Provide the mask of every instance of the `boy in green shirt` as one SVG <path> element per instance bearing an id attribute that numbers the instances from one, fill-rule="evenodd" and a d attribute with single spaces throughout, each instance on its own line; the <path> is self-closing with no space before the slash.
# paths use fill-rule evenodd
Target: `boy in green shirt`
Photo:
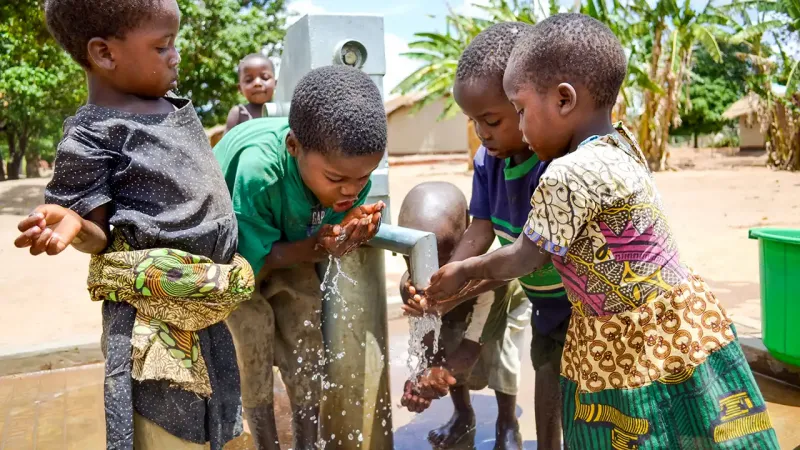
<path id="1" fill-rule="evenodd" d="M 374 236 L 379 226 L 383 203 L 363 205 L 370 188 L 369 176 L 377 167 L 386 148 L 387 130 L 385 113 L 380 93 L 369 77 L 359 70 L 345 66 L 327 66 L 312 71 L 300 80 L 294 92 L 289 118 L 266 118 L 250 120 L 232 129 L 217 145 L 214 150 L 231 194 L 239 228 L 239 253 L 248 260 L 256 274 L 257 289 L 251 301 L 244 303 L 226 320 L 234 338 L 241 374 L 242 400 L 251 433 L 258 449 L 279 449 L 273 406 L 273 365 L 279 367 L 292 404 L 295 449 L 313 448 L 317 440 L 320 382 L 313 379 L 320 374 L 324 352 L 320 328 L 321 290 L 315 264 L 331 255 L 340 257 Z"/>

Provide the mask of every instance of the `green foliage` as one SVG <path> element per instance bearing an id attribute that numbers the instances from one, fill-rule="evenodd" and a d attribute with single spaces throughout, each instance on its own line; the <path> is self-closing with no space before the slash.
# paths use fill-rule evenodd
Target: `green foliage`
<path id="1" fill-rule="evenodd" d="M 180 66 L 179 94 L 192 100 L 204 125 L 211 126 L 224 122 L 230 108 L 242 100 L 237 89 L 238 80 L 236 70 L 239 61 L 248 54 L 258 52 L 264 49 L 269 53 L 276 53 L 285 33 L 285 0 L 178 0 L 182 15 L 182 27 L 177 43 L 182 59 Z"/>
<path id="2" fill-rule="evenodd" d="M 704 48 L 699 49 L 694 56 L 692 71 L 692 79 L 687 92 L 683 92 L 682 105 L 680 112 L 681 125 L 670 133 L 677 135 L 695 135 L 710 134 L 720 132 L 728 122 L 721 116 L 727 108 L 747 93 L 747 79 L 753 71 L 750 63 L 736 56 L 746 50 L 746 45 L 741 44 L 735 45 L 724 44 L 720 46 L 722 57 L 721 64 L 716 63 L 712 54 Z"/>
<path id="3" fill-rule="evenodd" d="M 86 99 L 85 75 L 80 67 L 58 46 L 46 28 L 41 0 L 15 0 L 11 2 L 0 2 L 0 137 L 3 143 L 0 147 L 0 181 L 4 179 L 3 162 L 8 161 L 10 178 L 15 177 L 25 158 L 34 163 L 40 157 L 52 162 L 64 119 L 75 111 Z M 224 122 L 228 109 L 241 101 L 237 88 L 236 65 L 245 55 L 263 50 L 275 53 L 284 36 L 285 16 L 285 0 L 177 0 L 183 14 L 181 32 L 177 44 L 181 53 L 179 93 L 192 99 L 204 124 L 208 126 Z"/>
<path id="4" fill-rule="evenodd" d="M 424 32 L 415 33 L 416 40 L 409 44 L 410 51 L 402 55 L 421 61 L 425 64 L 403 80 L 392 92 L 404 95 L 413 92 L 423 92 L 424 96 L 415 106 L 415 110 L 419 110 L 426 105 L 441 98 L 445 98 L 445 107 L 439 119 L 450 117 L 460 111 L 451 94 L 460 55 L 474 37 L 486 28 L 497 22 L 517 21 L 534 24 L 540 18 L 558 11 L 558 3 L 554 0 L 549 1 L 549 12 L 542 10 L 538 12 L 534 9 L 534 2 L 524 2 L 500 0 L 491 0 L 489 5 L 476 5 L 488 15 L 488 19 L 469 17 L 451 10 L 446 19 L 446 30 L 445 34 Z"/>
<path id="5" fill-rule="evenodd" d="M 53 149 L 45 149 L 45 145 L 60 137 L 61 123 L 64 117 L 73 112 L 85 98 L 85 85 L 83 72 L 58 46 L 46 30 L 41 3 L 37 0 L 20 0 L 11 4 L 4 4 L 0 10 L 0 99 L 0 129 L 4 142 L 2 158 L 8 160 L 8 178 L 15 178 L 25 157 L 36 159 L 40 156 L 52 156 Z"/>

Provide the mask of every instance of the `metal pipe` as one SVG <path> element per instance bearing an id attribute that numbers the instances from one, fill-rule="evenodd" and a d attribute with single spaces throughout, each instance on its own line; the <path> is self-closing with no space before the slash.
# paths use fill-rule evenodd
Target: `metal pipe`
<path id="1" fill-rule="evenodd" d="M 414 287 L 424 288 L 428 286 L 431 277 L 439 268 L 437 244 L 435 234 L 387 224 L 382 224 L 378 234 L 367 244 L 371 247 L 380 248 L 404 255 L 409 256 L 410 262 L 410 272 Z"/>

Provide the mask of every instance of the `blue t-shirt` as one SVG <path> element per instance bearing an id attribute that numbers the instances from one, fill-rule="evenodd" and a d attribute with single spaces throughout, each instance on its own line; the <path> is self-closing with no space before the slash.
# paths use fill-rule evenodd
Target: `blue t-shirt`
<path id="1" fill-rule="evenodd" d="M 472 196 L 470 203 L 470 214 L 477 219 L 491 220 L 496 235 L 503 246 L 513 243 L 521 233 L 531 210 L 531 198 L 539 182 L 541 176 L 547 168 L 547 163 L 539 161 L 535 154 L 519 166 L 510 167 L 510 159 L 503 160 L 490 156 L 482 146 L 475 155 Z M 551 263 L 541 269 L 519 279 L 524 291 L 532 303 L 534 328 L 541 334 L 547 335 L 571 315 L 571 305 L 568 300 L 560 276 Z"/>

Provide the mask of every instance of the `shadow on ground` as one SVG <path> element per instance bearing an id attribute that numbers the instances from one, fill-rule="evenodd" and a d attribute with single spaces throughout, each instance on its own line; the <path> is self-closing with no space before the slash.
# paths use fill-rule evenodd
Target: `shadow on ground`
<path id="1" fill-rule="evenodd" d="M 9 215 L 27 215 L 37 206 L 43 202 L 45 185 L 41 184 L 32 185 L 26 184 L 13 187 L 0 193 L 0 214 Z"/>
<path id="2" fill-rule="evenodd" d="M 430 408 L 423 413 L 418 415 L 408 424 L 397 429 L 394 434 L 394 450 L 418 450 L 431 448 L 431 444 L 427 441 L 428 432 L 442 425 L 451 417 L 453 410 L 452 402 L 447 397 L 439 401 L 433 402 Z M 495 437 L 495 422 L 497 415 L 497 408 L 494 396 L 477 394 L 472 394 L 472 406 L 476 412 L 476 429 L 472 436 L 466 438 L 456 446 L 451 448 L 461 450 L 490 450 L 494 447 Z M 537 450 L 537 442 L 528 440 L 524 442 L 524 450 Z M 517 405 L 517 418 L 522 415 L 523 410 Z"/>

